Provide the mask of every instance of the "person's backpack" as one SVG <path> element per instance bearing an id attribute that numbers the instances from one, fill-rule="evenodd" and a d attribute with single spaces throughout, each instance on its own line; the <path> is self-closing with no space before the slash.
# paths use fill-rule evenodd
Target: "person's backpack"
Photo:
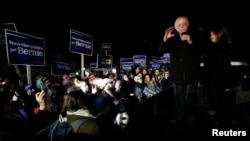
<path id="1" fill-rule="evenodd" d="M 64 119 L 61 114 L 60 116 L 59 114 L 59 119 L 57 120 L 51 125 L 50 126 L 48 137 L 49 137 L 49 141 L 62 141 L 66 140 L 76 133 L 79 127 L 85 120 L 86 119 L 79 119 L 75 121 L 71 124 L 68 123 L 65 117 Z"/>

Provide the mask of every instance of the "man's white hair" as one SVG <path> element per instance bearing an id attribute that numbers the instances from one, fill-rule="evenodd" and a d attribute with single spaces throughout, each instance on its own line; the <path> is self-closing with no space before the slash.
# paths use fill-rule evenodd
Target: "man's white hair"
<path id="1" fill-rule="evenodd" d="M 180 19 L 184 19 L 186 24 L 189 26 L 189 21 L 187 17 L 183 16 L 178 16 L 180 17 L 176 18 L 175 23 L 175 27 L 176 27 L 178 23 L 176 22 Z"/>

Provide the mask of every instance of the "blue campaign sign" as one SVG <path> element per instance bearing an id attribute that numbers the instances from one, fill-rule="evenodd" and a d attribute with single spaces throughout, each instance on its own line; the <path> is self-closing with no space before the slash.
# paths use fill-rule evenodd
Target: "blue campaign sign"
<path id="1" fill-rule="evenodd" d="M 45 65 L 45 42 L 43 38 L 41 38 L 22 33 L 6 29 L 5 30 L 5 37 L 8 62 L 9 64 L 24 65 L 36 65 L 38 66 Z"/>
<path id="2" fill-rule="evenodd" d="M 120 68 L 124 70 L 132 70 L 132 69 L 134 66 L 134 59 L 132 58 L 120 58 Z"/>
<path id="3" fill-rule="evenodd" d="M 92 56 L 93 52 L 93 40 L 92 36 L 90 36 L 86 34 L 70 29 L 70 51 L 74 53 L 83 54 L 88 56 Z"/>
<path id="4" fill-rule="evenodd" d="M 161 64 L 162 63 L 161 58 L 162 57 L 153 56 L 152 57 L 151 61 L 154 62 Z"/>
<path id="5" fill-rule="evenodd" d="M 146 65 L 146 55 L 135 55 L 133 56 L 134 62 L 134 66 L 137 67 L 145 67 Z"/>
<path id="6" fill-rule="evenodd" d="M 15 71 L 15 69 L 13 65 L 9 65 L 8 63 L 6 51 L 5 36 L 5 29 L 13 30 L 16 31 L 16 28 L 15 23 L 0 23 L 0 68 L 4 68 L 3 69 L 6 73 L 10 72 Z"/>
<path id="7" fill-rule="evenodd" d="M 90 64 L 90 68 L 93 69 L 93 68 L 97 68 L 97 63 L 95 62 L 91 62 Z"/>
<path id="8" fill-rule="evenodd" d="M 5 52 L 6 52 L 5 49 L 5 29 L 7 29 L 16 31 L 16 28 L 15 23 L 0 23 L 0 46 L 1 48 L 0 49 L 2 49 L 3 46 L 4 51 L 2 52 L 1 50 L 2 53 Z"/>
<path id="9" fill-rule="evenodd" d="M 161 67 L 161 64 L 156 62 L 152 62 L 151 66 L 153 70 L 158 69 Z"/>
<path id="10" fill-rule="evenodd" d="M 102 51 L 111 51 L 112 49 L 112 43 L 102 43 L 101 50 Z"/>
<path id="11" fill-rule="evenodd" d="M 63 75 L 65 73 L 70 73 L 70 72 L 75 70 L 75 61 L 72 59 L 66 57 L 62 55 L 57 54 L 57 56 L 56 54 L 53 58 L 52 64 L 53 62 L 52 67 L 52 73 L 58 75 Z"/>
<path id="12" fill-rule="evenodd" d="M 104 55 L 98 55 L 98 68 L 112 68 L 113 58 L 113 56 L 111 55 L 102 56 Z"/>

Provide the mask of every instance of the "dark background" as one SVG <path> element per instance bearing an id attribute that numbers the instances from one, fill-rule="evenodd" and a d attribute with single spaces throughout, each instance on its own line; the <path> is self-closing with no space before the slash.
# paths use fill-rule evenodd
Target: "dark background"
<path id="1" fill-rule="evenodd" d="M 100 1 L 94 0 L 90 2 L 81 1 L 77 2 L 48 2 L 16 3 L 14 2 L 9 4 L 5 3 L 2 10 L 1 22 L 15 22 L 18 31 L 45 39 L 45 46 L 47 54 L 58 53 L 75 58 L 78 65 L 80 65 L 80 54 L 69 53 L 69 29 L 73 29 L 89 35 L 93 37 L 94 45 L 94 49 L 93 56 L 85 56 L 85 64 L 87 65 L 91 62 L 96 61 L 96 53 L 101 54 L 101 43 L 112 43 L 112 51 L 107 53 L 114 56 L 114 63 L 119 62 L 119 58 L 129 58 L 136 54 L 143 55 L 147 55 L 148 60 L 153 56 L 162 56 L 158 51 L 158 46 L 161 39 L 166 28 L 173 25 L 176 17 L 183 15 L 189 17 L 190 25 L 194 28 L 201 29 L 206 35 L 208 27 L 214 24 L 219 24 L 225 26 L 233 38 L 234 46 L 234 51 L 233 60 L 249 61 L 248 48 L 249 44 L 248 37 L 249 39 L 248 15 L 249 11 L 246 4 L 234 1 L 228 2 L 211 1 L 207 2 L 205 1 L 189 2 L 160 0 L 150 1 Z"/>

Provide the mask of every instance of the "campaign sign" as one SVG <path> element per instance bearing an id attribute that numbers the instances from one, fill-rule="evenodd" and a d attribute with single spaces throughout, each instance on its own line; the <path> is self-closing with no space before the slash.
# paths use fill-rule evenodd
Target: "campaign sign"
<path id="1" fill-rule="evenodd" d="M 7 73 L 15 71 L 15 69 L 13 65 L 9 65 L 8 63 L 6 51 L 5 36 L 5 29 L 13 30 L 16 31 L 16 28 L 15 23 L 0 23 L 0 69 L 1 67 L 4 71 L 5 72 Z"/>
<path id="2" fill-rule="evenodd" d="M 161 64 L 162 62 L 161 57 L 153 56 L 152 55 L 152 60 L 151 58 L 152 62 L 155 62 Z"/>
<path id="3" fill-rule="evenodd" d="M 97 68 L 97 63 L 95 62 L 91 62 L 90 64 L 90 68 L 93 69 L 93 68 Z"/>
<path id="4" fill-rule="evenodd" d="M 111 51 L 112 47 L 112 43 L 102 43 L 101 50 L 102 51 Z"/>
<path id="5" fill-rule="evenodd" d="M 158 69 L 161 67 L 161 64 L 156 62 L 152 62 L 151 65 L 151 67 L 153 70 Z"/>
<path id="6" fill-rule="evenodd" d="M 13 30 L 16 31 L 16 27 L 14 23 L 0 23 L 0 45 L 1 53 L 3 53 L 5 54 L 6 51 L 4 50 L 6 49 L 5 44 L 5 29 Z M 2 49 L 3 47 L 4 51 L 2 52 Z"/>
<path id="7" fill-rule="evenodd" d="M 51 66 L 49 65 L 46 65 L 42 66 L 31 66 L 31 72 L 32 74 L 36 74 L 36 73 L 40 74 L 44 76 L 48 76 L 51 75 Z"/>
<path id="8" fill-rule="evenodd" d="M 170 63 L 170 56 L 165 56 L 165 55 L 161 57 L 161 60 L 163 64 L 167 64 Z"/>
<path id="9" fill-rule="evenodd" d="M 88 56 L 92 56 L 93 52 L 93 40 L 92 36 L 90 36 L 86 34 L 70 29 L 70 51 L 73 53 L 83 54 Z"/>
<path id="10" fill-rule="evenodd" d="M 104 56 L 100 55 L 98 55 L 98 68 L 112 68 L 113 58 L 113 56 L 109 55 Z"/>
<path id="11" fill-rule="evenodd" d="M 137 67 L 145 67 L 146 65 L 146 55 L 134 55 L 133 58 L 134 62 L 134 66 Z"/>
<path id="12" fill-rule="evenodd" d="M 74 60 L 73 60 L 62 55 L 55 55 L 53 58 L 52 73 L 58 75 L 64 75 L 62 74 L 69 73 L 71 71 L 75 70 L 75 64 Z"/>
<path id="13" fill-rule="evenodd" d="M 43 38 L 41 38 L 22 33 L 6 29 L 5 30 L 6 47 L 7 53 L 8 62 L 9 64 L 24 65 L 36 65 L 38 66 L 45 65 L 45 42 Z"/>
<path id="14" fill-rule="evenodd" d="M 120 68 L 124 70 L 132 70 L 132 69 L 134 66 L 134 59 L 132 58 L 120 58 Z"/>

